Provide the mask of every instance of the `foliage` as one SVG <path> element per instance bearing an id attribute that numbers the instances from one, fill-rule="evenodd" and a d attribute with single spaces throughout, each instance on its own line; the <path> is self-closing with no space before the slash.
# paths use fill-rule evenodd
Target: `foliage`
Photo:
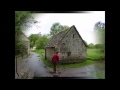
<path id="1" fill-rule="evenodd" d="M 64 26 L 57 22 L 58 23 L 53 23 L 53 24 L 50 31 L 50 35 L 53 36 L 58 33 L 69 28 L 68 26 L 64 25 Z"/>
<path id="2" fill-rule="evenodd" d="M 24 44 L 20 44 L 22 41 L 19 39 L 22 34 L 23 27 L 24 28 L 29 27 L 34 24 L 38 22 L 37 21 L 36 22 L 32 16 L 30 11 L 15 11 L 15 50 L 18 50 L 23 52 L 21 53 L 25 53 L 26 49 L 25 51 L 20 48 L 20 47 L 24 47 L 25 46 Z M 24 48 L 24 49 L 25 49 L 26 48 Z"/>
<path id="3" fill-rule="evenodd" d="M 32 49 L 34 45 L 35 47 L 37 40 L 39 40 L 40 36 L 37 34 L 32 34 L 28 37 L 30 41 L 30 46 Z"/>
<path id="4" fill-rule="evenodd" d="M 44 49 L 45 46 L 50 39 L 49 35 L 47 34 L 45 35 L 44 33 L 44 35 L 32 34 L 29 36 L 30 44 L 31 49 L 33 46 L 36 46 L 36 49 Z"/>
<path id="5" fill-rule="evenodd" d="M 95 47 L 97 49 L 103 49 L 104 48 L 104 44 L 96 44 Z"/>
<path id="6" fill-rule="evenodd" d="M 91 44 L 88 44 L 88 48 L 95 48 L 95 47 L 93 43 L 89 43 Z"/>
<path id="7" fill-rule="evenodd" d="M 98 42 L 99 40 L 99 43 L 105 44 L 105 23 L 103 23 L 99 21 L 99 22 L 96 23 L 94 27 L 94 31 L 96 34 L 96 38 Z"/>
<path id="8" fill-rule="evenodd" d="M 27 52 L 27 48 L 25 44 L 25 42 L 21 41 L 22 42 L 18 42 L 17 45 L 18 46 L 16 50 L 15 48 L 15 55 L 22 54 L 26 54 Z"/>
<path id="9" fill-rule="evenodd" d="M 97 30 L 104 29 L 105 29 L 105 23 L 103 23 L 99 21 L 95 23 L 94 30 L 99 31 Z"/>
<path id="10" fill-rule="evenodd" d="M 45 46 L 50 39 L 47 35 L 43 35 L 37 40 L 36 45 L 36 49 L 44 49 Z"/>

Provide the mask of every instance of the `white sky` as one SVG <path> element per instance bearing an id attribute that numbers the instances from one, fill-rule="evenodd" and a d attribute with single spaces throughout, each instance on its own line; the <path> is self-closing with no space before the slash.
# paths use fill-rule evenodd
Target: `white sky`
<path id="1" fill-rule="evenodd" d="M 50 33 L 50 29 L 53 24 L 54 23 L 58 22 L 62 25 L 66 25 L 70 27 L 74 24 L 82 38 L 86 41 L 87 41 L 88 45 L 90 43 L 95 43 L 93 44 L 99 43 L 95 40 L 95 36 L 93 30 L 94 26 L 96 22 L 100 21 L 104 23 L 105 23 L 105 11 L 89 11 L 89 13 L 40 13 L 40 14 L 38 13 L 33 15 L 36 20 L 41 22 L 37 24 L 40 28 L 38 28 L 35 26 L 31 27 L 33 28 L 28 28 L 28 31 L 27 29 L 25 33 L 28 37 L 31 34 L 36 34 L 40 32 L 42 33 L 40 34 L 48 34 Z"/>

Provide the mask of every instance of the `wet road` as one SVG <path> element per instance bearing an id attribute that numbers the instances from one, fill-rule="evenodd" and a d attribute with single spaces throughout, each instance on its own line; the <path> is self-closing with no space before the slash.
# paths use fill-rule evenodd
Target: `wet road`
<path id="1" fill-rule="evenodd" d="M 76 68 L 64 68 L 66 69 L 62 68 L 60 70 L 62 74 L 61 75 L 61 77 L 79 77 L 84 78 L 88 79 L 86 78 L 91 79 L 105 79 L 105 62 L 103 61 L 101 62 L 97 62 L 93 64 L 89 65 Z"/>
<path id="2" fill-rule="evenodd" d="M 105 76 L 105 62 L 101 63 L 97 63 L 86 66 L 81 67 L 77 68 L 62 68 L 62 67 L 58 69 L 59 75 L 58 73 L 58 77 L 75 77 L 79 78 L 80 76 L 80 78 L 91 79 L 101 78 L 101 76 L 104 80 Z M 28 60 L 29 65 L 30 69 L 34 72 L 34 77 L 39 77 L 37 78 L 42 77 L 53 77 L 53 73 L 50 73 L 54 70 L 53 69 L 46 66 L 41 59 L 40 60 L 39 54 L 38 54 L 34 52 L 29 53 L 32 54 L 27 58 Z"/>
<path id="3" fill-rule="evenodd" d="M 40 59 L 39 54 L 33 52 L 29 53 L 31 54 L 29 58 L 28 57 L 28 61 L 30 69 L 34 72 L 34 77 L 52 77 L 52 76 L 46 68 L 46 67 L 42 60 Z"/>

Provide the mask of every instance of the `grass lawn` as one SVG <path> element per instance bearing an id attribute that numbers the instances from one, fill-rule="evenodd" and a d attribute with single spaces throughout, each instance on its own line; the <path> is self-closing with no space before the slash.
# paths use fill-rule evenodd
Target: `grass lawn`
<path id="1" fill-rule="evenodd" d="M 87 52 L 87 60 L 81 63 L 69 64 L 58 64 L 57 68 L 58 66 L 58 68 L 62 67 L 66 68 L 67 67 L 73 68 L 83 66 L 88 65 L 93 63 L 97 60 L 103 59 L 105 55 L 104 55 L 103 51 L 102 53 L 99 49 L 88 49 Z M 39 53 L 40 57 L 46 65 L 52 68 L 53 66 L 52 62 L 48 61 L 50 60 L 45 60 L 44 55 L 44 49 L 39 49 L 41 50 L 32 50 L 32 52 L 34 52 Z"/>
<path id="2" fill-rule="evenodd" d="M 99 49 L 87 49 L 87 59 L 90 60 L 101 60 L 105 59 L 105 53 L 103 52 Z"/>

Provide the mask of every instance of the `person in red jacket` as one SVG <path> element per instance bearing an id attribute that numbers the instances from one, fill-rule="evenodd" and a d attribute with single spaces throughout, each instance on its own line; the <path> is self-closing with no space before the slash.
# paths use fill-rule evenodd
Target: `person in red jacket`
<path id="1" fill-rule="evenodd" d="M 52 60 L 52 61 L 54 65 L 53 69 L 54 73 L 57 73 L 57 69 L 56 71 L 57 67 L 57 64 L 60 58 L 59 54 L 58 53 L 57 51 L 56 54 L 53 55 Z"/>

